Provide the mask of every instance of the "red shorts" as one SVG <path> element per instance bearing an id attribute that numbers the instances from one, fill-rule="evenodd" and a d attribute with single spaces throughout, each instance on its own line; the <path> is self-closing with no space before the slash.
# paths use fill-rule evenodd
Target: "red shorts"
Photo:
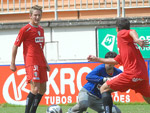
<path id="1" fill-rule="evenodd" d="M 112 90 L 117 91 L 124 92 L 128 90 L 128 89 L 132 89 L 136 91 L 135 92 L 141 93 L 142 95 L 146 97 L 150 97 L 150 88 L 149 81 L 147 80 L 145 80 L 138 78 L 135 77 L 129 78 L 130 75 L 126 75 L 125 73 L 122 73 L 114 77 L 106 82 L 107 84 L 108 85 L 109 85 Z"/>
<path id="2" fill-rule="evenodd" d="M 32 66 L 27 66 L 26 68 L 27 82 L 28 84 L 30 81 L 43 83 L 47 81 L 48 81 L 47 74 L 47 68 L 45 66 L 31 65 Z"/>

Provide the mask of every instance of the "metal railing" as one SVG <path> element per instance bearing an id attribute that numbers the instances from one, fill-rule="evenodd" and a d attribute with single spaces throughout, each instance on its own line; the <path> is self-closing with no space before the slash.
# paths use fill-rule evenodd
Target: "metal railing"
<path id="1" fill-rule="evenodd" d="M 31 6 L 35 5 L 39 5 L 43 7 L 43 12 L 54 12 L 55 14 L 55 20 L 59 19 L 57 13 L 61 11 L 71 11 L 96 10 L 110 10 L 114 9 L 117 10 L 117 17 L 120 17 L 121 12 L 120 10 L 122 7 L 122 17 L 125 17 L 125 9 L 130 8 L 145 8 L 150 7 L 150 0 L 121 0 L 123 1 L 117 0 L 1 0 L 0 5 L 0 15 L 8 14 L 25 13 L 29 13 L 29 10 Z"/>
<path id="2" fill-rule="evenodd" d="M 122 0 L 122 17 L 125 17 L 125 9 L 138 8 L 150 8 L 150 0 Z"/>

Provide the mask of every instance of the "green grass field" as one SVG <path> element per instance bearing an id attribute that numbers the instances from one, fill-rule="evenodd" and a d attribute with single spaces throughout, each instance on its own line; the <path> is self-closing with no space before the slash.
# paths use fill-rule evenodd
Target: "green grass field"
<path id="1" fill-rule="evenodd" d="M 150 105 L 149 105 L 145 103 L 129 103 L 127 104 L 123 103 L 125 104 L 121 103 L 115 103 L 115 105 L 116 105 L 121 109 L 122 113 L 150 113 Z M 7 104 L 1 104 L 0 107 L 0 113 L 24 113 L 24 111 L 25 107 L 23 106 L 19 106 Z M 66 105 L 59 105 L 62 107 L 63 113 L 66 113 L 68 109 L 69 108 L 73 106 L 75 104 L 68 104 Z M 38 108 L 37 113 L 46 113 L 46 110 L 48 106 L 44 106 L 40 105 Z M 88 111 L 90 113 L 96 113 L 96 112 L 88 108 L 87 112 Z"/>

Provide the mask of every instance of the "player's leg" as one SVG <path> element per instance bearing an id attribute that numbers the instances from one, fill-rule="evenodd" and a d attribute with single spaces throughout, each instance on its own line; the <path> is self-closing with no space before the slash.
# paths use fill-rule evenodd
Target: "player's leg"
<path id="1" fill-rule="evenodd" d="M 99 113 L 105 113 L 104 107 L 103 104 L 102 99 L 99 98 L 91 95 L 90 97 L 89 95 L 89 107 L 94 110 L 98 112 Z M 113 105 L 112 108 L 112 113 L 121 113 L 121 111 L 117 106 Z"/>
<path id="2" fill-rule="evenodd" d="M 79 103 L 75 104 L 72 108 L 69 108 L 67 113 L 82 113 L 84 112 L 80 112 L 79 108 L 79 106 L 80 108 Z"/>
<path id="3" fill-rule="evenodd" d="M 36 95 L 34 95 L 34 94 L 30 92 L 27 97 L 26 102 L 25 113 L 30 113 L 30 109 L 32 105 L 34 99 Z"/>
<path id="4" fill-rule="evenodd" d="M 149 104 L 150 104 L 150 89 L 149 80 L 142 80 L 144 81 L 139 81 L 139 82 L 136 87 L 135 90 L 137 92 L 141 93 L 141 94 L 146 102 Z"/>
<path id="5" fill-rule="evenodd" d="M 36 100 L 39 100 L 40 101 L 42 97 L 42 96 L 45 91 L 44 90 L 46 89 L 46 85 L 47 77 L 46 67 L 42 68 L 38 67 L 40 66 L 34 65 L 32 66 L 30 66 L 26 67 L 27 78 L 27 82 L 30 83 L 31 89 L 31 91 L 28 96 L 27 99 L 25 111 L 25 113 L 34 113 L 36 110 L 36 108 L 34 108 L 34 105 L 38 105 L 39 102 Z M 39 92 L 44 92 L 42 93 L 40 94 Z M 41 78 L 40 74 L 41 75 L 43 76 Z M 41 74 L 42 72 L 44 74 Z M 42 89 L 41 91 L 39 90 Z M 31 107 L 32 105 L 32 109 Z M 44 84 L 41 84 L 42 83 Z M 30 112 L 31 111 L 33 112 Z"/>
<path id="6" fill-rule="evenodd" d="M 87 109 L 89 105 L 88 99 L 89 97 L 88 96 L 90 95 L 86 94 L 89 92 L 84 88 L 82 88 L 79 93 L 78 96 L 78 103 L 74 106 L 68 110 L 68 113 L 82 113 L 87 110 Z"/>
<path id="7" fill-rule="evenodd" d="M 102 99 L 105 111 L 105 113 L 112 113 L 112 109 L 113 103 L 111 95 L 112 90 L 113 91 L 107 84 L 108 83 L 104 83 L 100 89 L 102 95 Z"/>
<path id="8" fill-rule="evenodd" d="M 112 78 L 103 84 L 101 88 L 100 89 L 102 96 L 103 103 L 105 111 L 105 113 L 112 113 L 112 107 L 113 103 L 111 95 L 111 92 L 118 91 L 119 91 L 123 92 L 127 90 L 132 86 L 131 83 L 131 79 L 126 77 L 127 75 L 124 73 L 122 73 Z"/>
<path id="9" fill-rule="evenodd" d="M 112 109 L 112 113 L 121 113 L 121 110 L 115 105 L 113 105 Z"/>
<path id="10" fill-rule="evenodd" d="M 141 91 L 144 93 L 142 94 L 145 101 L 149 104 L 150 104 L 150 87 L 149 82 L 145 83 L 144 81 L 145 85 L 144 83 L 145 91 Z M 145 94 L 146 92 L 146 96 Z M 146 86 L 147 86 L 147 87 L 146 88 Z"/>
<path id="11" fill-rule="evenodd" d="M 136 89 L 136 91 L 141 93 L 145 101 L 149 104 L 150 104 L 150 88 L 149 81 L 141 81 L 141 82 L 137 88 L 139 89 Z"/>
<path id="12" fill-rule="evenodd" d="M 42 97 L 44 94 L 46 90 L 46 82 L 44 83 L 40 83 L 40 87 L 39 91 L 35 97 L 33 103 L 32 102 L 32 107 L 30 113 L 36 113 L 37 108 L 42 98 Z"/>
<path id="13" fill-rule="evenodd" d="M 38 77 L 39 76 L 39 82 L 38 80 L 35 85 L 39 86 L 36 88 L 37 87 L 33 85 L 33 90 L 34 88 L 38 89 L 37 92 L 38 90 L 36 97 L 35 95 L 35 99 L 34 99 L 30 113 L 36 113 L 37 108 L 42 98 L 42 97 L 46 91 L 46 87 L 47 77 L 47 71 L 46 67 L 44 67 L 38 66 L 38 72 L 37 70 L 38 73 L 37 74 L 38 76 L 35 77 Z"/>
<path id="14" fill-rule="evenodd" d="M 89 96 L 89 108 L 90 108 L 98 112 L 99 113 L 104 113 L 105 109 L 104 111 L 104 107 L 103 104 L 102 99 L 99 98 L 91 94 Z"/>
<path id="15" fill-rule="evenodd" d="M 40 88 L 40 83 L 32 82 L 33 81 L 30 82 L 31 90 L 27 97 L 26 104 L 25 113 L 30 113 L 30 110 L 36 96 Z"/>
<path id="16" fill-rule="evenodd" d="M 149 104 L 150 104 L 150 97 L 144 97 L 143 95 L 144 100 Z"/>
<path id="17" fill-rule="evenodd" d="M 36 72 L 35 67 L 36 66 L 29 66 L 27 67 L 26 68 L 26 73 L 27 79 L 27 83 L 30 83 L 31 89 L 31 90 L 27 97 L 26 102 L 25 113 L 30 113 L 30 109 L 34 100 L 35 97 L 39 90 L 40 86 L 40 84 L 33 81 L 35 80 L 32 78 L 36 77 L 34 76 L 38 74 L 34 74 L 36 73 L 35 70 Z"/>

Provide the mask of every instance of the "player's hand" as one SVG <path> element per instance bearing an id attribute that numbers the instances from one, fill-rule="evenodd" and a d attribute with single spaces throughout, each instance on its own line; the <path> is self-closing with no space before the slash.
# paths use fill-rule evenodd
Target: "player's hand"
<path id="1" fill-rule="evenodd" d="M 49 65 L 47 63 L 47 71 L 50 71 L 51 69 Z"/>
<path id="2" fill-rule="evenodd" d="M 110 77 L 104 77 L 103 80 L 103 82 L 105 82 L 110 79 L 112 78 Z"/>
<path id="3" fill-rule="evenodd" d="M 144 40 L 138 39 L 137 42 L 142 49 L 144 48 L 142 47 L 149 47 L 149 43 L 150 45 L 149 40 Z"/>
<path id="4" fill-rule="evenodd" d="M 10 68 L 14 73 L 17 69 L 15 64 L 12 64 L 11 63 Z"/>
<path id="5" fill-rule="evenodd" d="M 96 62 L 97 61 L 97 57 L 93 55 L 89 55 L 87 58 L 88 61 L 91 62 Z"/>

